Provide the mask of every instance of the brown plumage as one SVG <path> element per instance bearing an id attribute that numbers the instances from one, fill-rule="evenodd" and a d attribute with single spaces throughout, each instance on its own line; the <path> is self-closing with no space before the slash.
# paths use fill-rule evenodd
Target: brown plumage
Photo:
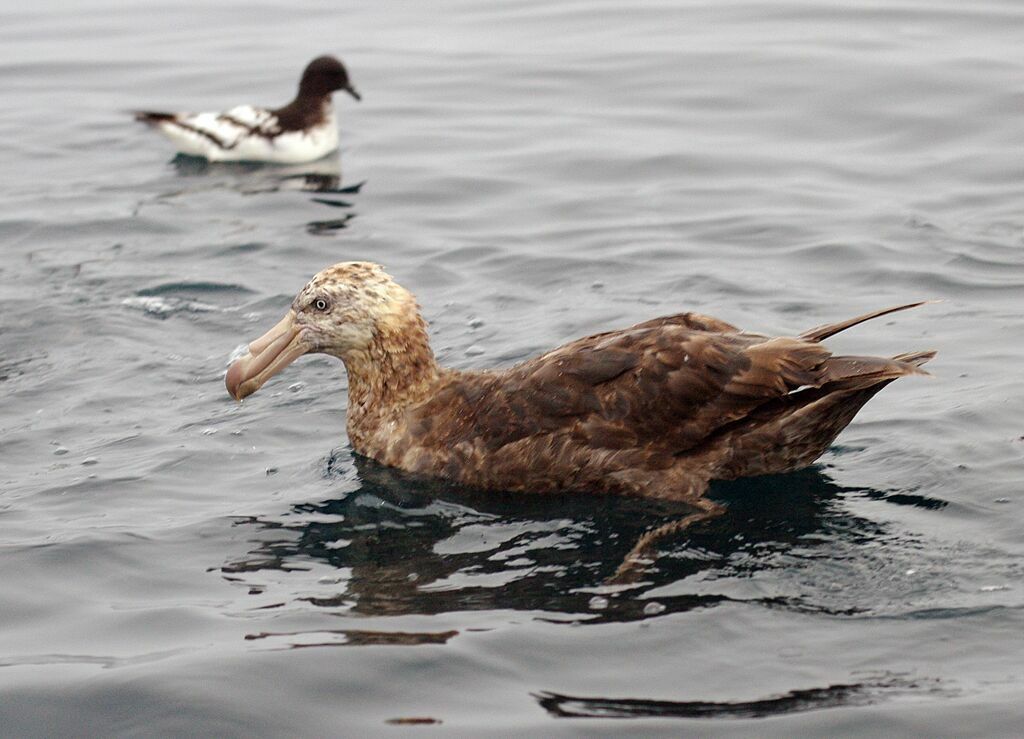
<path id="1" fill-rule="evenodd" d="M 705 518 L 720 509 L 702 496 L 711 480 L 792 471 L 812 464 L 873 395 L 898 376 L 926 373 L 919 369 L 935 352 L 906 353 L 892 358 L 834 356 L 818 342 L 857 323 L 922 304 L 902 305 L 808 331 L 798 337 L 769 337 L 742 331 L 722 321 L 691 312 L 659 318 L 625 329 L 588 336 L 502 371 L 457 371 L 437 365 L 415 299 L 375 263 L 342 263 L 322 271 L 297 296 L 288 315 L 229 368 L 225 381 L 230 394 L 240 401 L 301 354 L 320 351 L 341 358 L 349 375 L 348 434 L 353 449 L 384 464 L 477 487 L 540 492 L 597 492 L 638 495 L 693 503 Z"/>

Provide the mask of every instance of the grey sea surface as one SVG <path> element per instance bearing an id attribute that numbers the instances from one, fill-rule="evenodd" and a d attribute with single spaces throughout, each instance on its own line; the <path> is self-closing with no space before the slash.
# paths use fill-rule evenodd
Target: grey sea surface
<path id="1" fill-rule="evenodd" d="M 409 732 L 469 735 L 1019 736 L 1024 699 L 1024 5 L 1014 0 L 579 2 L 280 3 L 50 2 L 0 4 L 0 587 L 0 735 L 340 736 Z M 904 378 L 874 398 L 813 469 L 712 487 L 729 514 L 662 542 L 639 578 L 617 587 L 608 581 L 639 536 L 673 513 L 641 500 L 487 494 L 411 479 L 354 456 L 345 436 L 346 386 L 340 362 L 305 357 L 241 405 L 228 398 L 222 380 L 231 351 L 272 326 L 310 275 L 334 261 L 377 260 L 420 298 L 440 360 L 455 367 L 502 367 L 579 336 L 689 309 L 751 329 L 781 335 L 917 298 L 943 301 L 863 325 L 828 342 L 836 351 L 871 355 L 937 348 L 931 378 Z M 213 166 L 175 156 L 168 142 L 131 120 L 131 108 L 220 110 L 239 103 L 286 103 L 306 61 L 324 52 L 344 59 L 364 102 L 338 96 L 341 155 L 307 167 Z"/>

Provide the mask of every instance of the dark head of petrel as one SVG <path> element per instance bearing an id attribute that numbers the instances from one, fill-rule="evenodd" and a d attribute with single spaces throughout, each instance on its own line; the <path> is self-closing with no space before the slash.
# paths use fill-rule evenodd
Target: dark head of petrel
<path id="1" fill-rule="evenodd" d="M 320 98 L 328 96 L 337 90 L 344 90 L 357 100 L 362 99 L 350 81 L 344 65 L 335 57 L 326 55 L 314 58 L 307 66 L 302 75 L 299 86 L 299 97 L 311 97 Z"/>

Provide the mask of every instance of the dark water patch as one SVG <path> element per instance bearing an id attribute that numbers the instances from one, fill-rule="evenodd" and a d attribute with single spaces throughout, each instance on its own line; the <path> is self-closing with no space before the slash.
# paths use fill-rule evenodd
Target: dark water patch
<path id="1" fill-rule="evenodd" d="M 348 224 L 355 216 L 355 214 L 346 214 L 344 217 L 335 219 L 310 221 L 306 225 L 307 234 L 319 236 L 330 235 L 338 231 L 348 228 Z"/>
<path id="2" fill-rule="evenodd" d="M 317 197 L 315 198 L 311 198 L 311 201 L 331 207 L 344 208 L 349 208 L 353 206 L 353 202 Z"/>
<path id="3" fill-rule="evenodd" d="M 693 273 L 681 278 L 672 279 L 660 286 L 663 293 L 668 294 L 686 295 L 697 293 L 708 295 L 721 295 L 728 296 L 733 300 L 743 297 L 750 297 L 758 294 L 760 288 L 756 286 L 747 286 L 735 280 L 729 280 L 722 277 L 706 273 Z"/>
<path id="4" fill-rule="evenodd" d="M 51 244 L 55 242 L 62 242 L 66 245 L 77 244 L 108 244 L 122 240 L 125 234 L 147 234 L 153 236 L 161 235 L 166 236 L 179 235 L 183 232 L 183 228 L 163 220 L 133 214 L 127 217 L 102 219 L 49 221 L 41 224 L 32 235 L 36 244 Z"/>
<path id="5" fill-rule="evenodd" d="M 252 311 L 255 314 L 263 313 L 272 314 L 282 313 L 288 309 L 295 294 L 277 293 L 272 295 L 265 294 L 241 306 L 242 310 Z M 301 288 L 304 283 L 298 281 L 295 286 L 296 291 Z M 277 316 L 274 321 L 280 320 L 280 316 Z M 262 324 L 256 324 L 258 328 Z"/>
<path id="6" fill-rule="evenodd" d="M 581 623 L 627 622 L 734 602 L 754 602 L 767 607 L 846 616 L 876 608 L 857 600 L 858 556 L 871 570 L 879 543 L 896 541 L 885 525 L 844 513 L 836 504 L 852 493 L 815 471 L 716 485 L 710 494 L 729 506 L 726 516 L 659 541 L 637 569 L 626 565 L 641 535 L 690 511 L 684 506 L 598 496 L 550 497 L 475 491 L 409 476 L 358 457 L 354 459 L 358 488 L 334 500 L 297 505 L 284 517 L 238 519 L 237 524 L 261 533 L 259 545 L 248 554 L 220 567 L 226 573 L 290 570 L 312 561 L 347 574 L 331 594 L 302 599 L 317 607 L 367 615 L 428 614 L 489 609 L 567 614 Z M 732 578 L 754 578 L 781 571 L 808 572 L 834 556 L 855 562 L 848 573 L 831 575 L 850 578 L 848 593 L 783 591 L 757 595 L 728 587 Z M 326 462 L 327 474 L 351 480 L 348 457 L 332 455 Z M 269 541 L 261 534 L 275 532 Z"/>
<path id="7" fill-rule="evenodd" d="M 562 256 L 533 256 L 526 258 L 505 253 L 489 258 L 481 268 L 490 279 L 496 279 L 499 274 L 505 274 L 504 280 L 533 288 L 551 288 L 556 286 L 569 284 L 578 285 L 580 280 L 593 280 L 595 275 L 603 275 L 621 273 L 629 266 L 617 260 L 605 259 L 590 259 L 586 260 Z"/>
<path id="8" fill-rule="evenodd" d="M 913 611 L 902 617 L 917 620 L 953 620 L 983 616 L 1006 610 L 1006 606 L 996 605 L 984 606 L 957 608 L 932 608 Z"/>
<path id="9" fill-rule="evenodd" d="M 1000 259 L 988 258 L 977 255 L 960 254 L 951 258 L 948 262 L 948 266 L 956 270 L 967 270 L 973 273 L 996 275 L 1005 280 L 1014 280 L 1016 284 L 1024 287 L 1024 262 L 1017 253 L 1006 256 Z"/>
<path id="10" fill-rule="evenodd" d="M 0 239 L 7 247 L 13 243 L 22 242 L 29 237 L 40 224 L 40 222 L 32 219 L 5 219 L 0 222 Z"/>
<path id="11" fill-rule="evenodd" d="M 871 490 L 857 491 L 862 495 L 873 500 L 881 500 L 898 505 L 911 506 L 927 510 L 938 511 L 948 506 L 949 502 L 941 499 L 904 492 L 887 492 Z"/>
<path id="12" fill-rule="evenodd" d="M 830 685 L 825 687 L 795 690 L 761 699 L 746 701 L 676 701 L 568 696 L 550 692 L 541 692 L 534 695 L 541 707 L 556 718 L 608 718 L 619 719 L 660 718 L 739 719 L 762 718 L 840 707 L 865 706 L 900 697 L 917 696 L 936 698 L 956 697 L 960 692 L 941 680 L 928 678 L 890 677 L 874 681 Z"/>
<path id="13" fill-rule="evenodd" d="M 901 283 L 929 291 L 929 295 L 945 298 L 972 296 L 976 298 L 1018 292 L 1024 288 L 1024 277 L 1016 274 L 990 275 L 985 276 L 972 273 L 943 271 L 937 267 L 931 270 L 919 269 L 903 269 L 900 274 Z M 851 270 L 848 274 L 850 278 L 862 285 L 874 284 L 885 275 L 877 269 L 868 270 Z"/>
<path id="14" fill-rule="evenodd" d="M 360 193 L 363 187 L 367 183 L 367 179 L 354 184 L 336 188 L 329 191 L 337 194 L 356 194 Z M 327 190 L 319 190 L 323 192 Z"/>
<path id="15" fill-rule="evenodd" d="M 796 259 L 827 264 L 831 266 L 848 269 L 877 261 L 877 255 L 873 255 L 873 249 L 863 244 L 829 242 L 806 245 L 798 245 L 785 248 L 787 254 Z"/>
<path id="16" fill-rule="evenodd" d="M 34 373 L 39 371 L 43 368 L 37 365 L 40 361 L 45 359 L 45 354 L 18 358 L 0 358 L 0 382 L 5 382 L 13 380 L 23 376 L 30 371 Z"/>
<path id="17" fill-rule="evenodd" d="M 222 255 L 232 256 L 242 254 L 249 254 L 259 252 L 272 247 L 271 244 L 264 242 L 248 242 L 220 248 L 219 253 Z"/>
<path id="18" fill-rule="evenodd" d="M 251 290 L 239 284 L 199 281 L 195 282 L 176 282 L 164 283 L 137 290 L 134 295 L 121 301 L 122 305 L 128 308 L 142 311 L 147 315 L 161 320 L 180 314 L 193 315 L 216 312 L 225 309 L 225 302 L 231 303 L 231 307 L 253 294 Z"/>
<path id="19" fill-rule="evenodd" d="M 119 657 L 112 655 L 66 654 L 37 654 L 12 657 L 0 658 L 0 668 L 8 667 L 39 666 L 91 665 L 106 669 L 119 668 L 144 664 L 171 658 L 185 654 L 191 650 L 168 650 L 159 652 L 135 655 L 129 658 Z"/>
<path id="20" fill-rule="evenodd" d="M 790 225 L 768 222 L 761 218 L 746 214 L 741 216 L 731 216 L 721 217 L 709 223 L 705 220 L 666 224 L 680 228 L 687 233 L 687 242 L 710 243 L 734 248 L 738 245 L 758 246 L 769 249 L 780 248 L 778 246 L 806 241 L 808 237 L 807 231 Z M 676 245 L 677 253 L 680 247 Z"/>
<path id="21" fill-rule="evenodd" d="M 386 719 L 385 723 L 391 725 L 397 725 L 401 726 L 408 725 L 412 726 L 417 725 L 438 725 L 444 722 L 440 719 L 429 717 L 398 717 Z"/>
<path id="22" fill-rule="evenodd" d="M 250 641 L 271 640 L 271 643 L 284 640 L 289 642 L 285 648 L 290 649 L 312 648 L 326 646 L 405 646 L 444 645 L 460 633 L 458 631 L 430 632 L 377 631 L 353 629 L 344 629 L 310 632 L 263 632 L 245 635 L 245 640 Z"/>
<path id="23" fill-rule="evenodd" d="M 471 265 L 485 263 L 490 260 L 501 256 L 503 250 L 497 246 L 479 245 L 450 248 L 437 255 L 433 261 L 456 268 L 461 265 Z"/>
<path id="24" fill-rule="evenodd" d="M 151 287 L 138 290 L 135 295 L 146 297 L 153 297 L 172 296 L 180 298 L 208 298 L 212 296 L 228 295 L 233 297 L 251 295 L 252 291 L 238 284 L 207 282 L 177 282 L 165 283 Z"/>

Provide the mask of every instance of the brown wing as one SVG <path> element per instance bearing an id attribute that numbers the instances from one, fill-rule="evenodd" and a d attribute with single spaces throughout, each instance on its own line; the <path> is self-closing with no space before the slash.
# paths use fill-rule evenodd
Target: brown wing
<path id="1" fill-rule="evenodd" d="M 471 439 L 492 450 L 540 434 L 569 435 L 574 441 L 594 449 L 659 449 L 671 455 L 693 449 L 730 424 L 777 409 L 779 402 L 797 401 L 803 388 L 851 390 L 883 383 L 906 374 L 927 374 L 918 367 L 934 355 L 925 351 L 892 357 L 833 357 L 818 341 L 867 320 L 922 304 L 913 303 L 870 313 L 849 320 L 812 329 L 797 338 L 774 338 L 742 332 L 724 321 L 692 313 L 657 318 L 628 328 L 583 338 L 502 372 L 467 373 L 455 376 L 421 410 L 421 423 L 434 429 L 433 443 L 455 444 Z M 435 415 L 444 417 L 444 423 L 434 423 Z"/>
<path id="2" fill-rule="evenodd" d="M 824 364 L 831 354 L 818 344 L 797 339 L 767 337 L 739 332 L 729 324 L 692 313 L 652 320 L 630 328 L 583 338 L 503 372 L 465 376 L 443 390 L 435 400 L 451 409 L 454 400 L 462 409 L 460 423 L 448 427 L 453 433 L 450 444 L 472 437 L 493 449 L 529 436 L 564 432 L 591 448 L 621 449 L 652 445 L 674 453 L 695 447 L 721 426 L 743 417 L 760 405 L 804 385 L 816 386 L 824 381 Z"/>

